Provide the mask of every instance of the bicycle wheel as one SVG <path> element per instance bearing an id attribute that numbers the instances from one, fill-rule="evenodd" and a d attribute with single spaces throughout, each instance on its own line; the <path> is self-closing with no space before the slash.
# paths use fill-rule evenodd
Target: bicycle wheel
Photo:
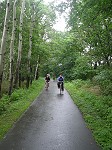
<path id="1" fill-rule="evenodd" d="M 62 93 L 62 83 L 60 83 L 60 96 Z"/>
<path id="2" fill-rule="evenodd" d="M 48 90 L 49 85 L 47 81 L 46 84 L 46 90 Z"/>

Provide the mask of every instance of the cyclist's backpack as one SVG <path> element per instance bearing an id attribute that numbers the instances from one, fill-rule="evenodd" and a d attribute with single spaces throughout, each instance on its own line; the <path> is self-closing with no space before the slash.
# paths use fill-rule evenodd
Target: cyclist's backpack
<path id="1" fill-rule="evenodd" d="M 59 77 L 59 81 L 63 81 L 63 77 Z"/>

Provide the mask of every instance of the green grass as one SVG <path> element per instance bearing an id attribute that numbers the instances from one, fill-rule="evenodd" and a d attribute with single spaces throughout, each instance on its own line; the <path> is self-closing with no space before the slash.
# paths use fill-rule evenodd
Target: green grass
<path id="1" fill-rule="evenodd" d="M 90 128 L 96 141 L 101 147 L 104 150 L 112 150 L 112 96 L 105 96 L 101 95 L 100 90 L 98 87 L 94 87 L 90 82 L 86 81 L 85 81 L 78 80 L 66 83 L 65 82 L 65 86 L 68 91 L 73 99 L 75 104 L 76 104 L 81 111 L 84 118 L 87 124 L 88 128 Z"/>
<path id="2" fill-rule="evenodd" d="M 0 118 L 0 138 L 1 140 L 4 136 L 9 130 L 13 125 L 21 116 L 28 108 L 31 104 L 35 99 L 36 99 L 37 95 L 38 97 L 43 88 L 44 84 L 44 80 L 41 78 L 39 78 L 39 80 L 33 82 L 33 84 L 28 88 L 30 89 L 20 89 L 16 90 L 12 93 L 11 97 L 9 97 L 6 95 L 4 95 L 0 101 L 0 107 L 1 105 L 0 113 L 1 111 Z"/>

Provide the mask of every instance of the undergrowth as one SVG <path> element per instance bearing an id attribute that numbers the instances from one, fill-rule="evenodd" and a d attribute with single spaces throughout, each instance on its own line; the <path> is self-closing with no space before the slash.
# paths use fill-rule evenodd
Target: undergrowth
<path id="1" fill-rule="evenodd" d="M 90 128 L 92 130 L 93 134 L 94 137 L 97 142 L 102 148 L 104 150 L 112 150 L 112 100 L 112 96 L 105 96 L 101 94 L 96 94 L 96 91 L 94 93 L 94 90 L 89 90 L 93 87 L 94 88 L 90 81 L 85 81 L 78 80 L 66 83 L 65 84 L 66 89 L 67 89 L 74 101 L 81 111 L 86 122 L 89 129 Z M 97 93 L 100 93 L 99 90 Z"/>
<path id="2" fill-rule="evenodd" d="M 33 84 L 28 88 L 30 89 L 21 89 L 23 88 L 15 90 L 10 97 L 6 95 L 3 95 L 2 99 L 0 101 L 0 139 L 2 139 L 7 132 L 20 117 L 26 110 L 38 95 L 39 95 L 43 88 L 44 84 L 44 80 L 41 78 L 37 79 L 39 80 L 33 82 Z"/>

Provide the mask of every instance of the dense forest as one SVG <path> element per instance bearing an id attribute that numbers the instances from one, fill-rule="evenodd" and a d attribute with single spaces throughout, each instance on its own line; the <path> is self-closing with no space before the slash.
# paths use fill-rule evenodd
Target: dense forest
<path id="1" fill-rule="evenodd" d="M 17 0 L 13 1 L 5 0 L 0 3 L 0 39 L 1 44 L 0 53 L 0 92 L 2 95 L 2 86 L 4 82 L 8 81 L 9 86 L 6 92 L 10 95 L 15 88 L 20 87 L 23 81 L 25 81 L 27 89 L 32 82 L 32 80 L 38 79 L 38 76 L 43 76 L 47 73 L 59 75 L 58 74 L 62 72 L 66 80 L 72 80 L 77 79 L 88 80 L 86 79 L 94 80 L 101 88 L 104 93 L 108 95 L 112 93 L 112 87 L 111 83 L 112 79 L 112 73 L 111 69 L 112 65 L 112 35 L 111 31 L 112 27 L 112 19 L 111 0 L 106 1 L 106 0 L 93 1 L 85 0 L 78 1 L 75 0 L 63 2 L 56 5 L 56 3 L 52 3 L 48 6 L 44 4 L 43 0 L 34 0 L 36 1 L 28 0 Z M 67 23 L 67 28 L 65 32 L 57 31 L 53 29 L 53 25 L 56 20 L 56 12 L 60 13 L 69 13 L 65 15 Z"/>
<path id="2" fill-rule="evenodd" d="M 55 75 L 57 76 L 62 73 L 66 81 L 70 82 L 74 80 L 89 81 L 99 87 L 100 91 L 103 96 L 112 96 L 112 0 L 67 0 L 59 3 L 53 2 L 49 3 L 49 5 L 45 4 L 43 0 L 2 0 L 0 3 L 0 70 L 0 98 L 5 94 L 10 96 L 16 89 L 24 87 L 28 89 L 34 80 L 38 80 L 39 77 L 43 77 L 49 72 L 51 76 Z M 56 23 L 57 13 L 60 15 L 62 14 L 65 16 L 66 24 L 66 29 L 64 32 L 55 30 L 52 26 Z M 112 104 L 109 100 L 109 110 L 112 111 Z M 4 107 L 0 107 L 0 111 L 2 111 Z"/>
<path id="3" fill-rule="evenodd" d="M 38 76 L 42 76 L 49 72 L 56 75 L 62 72 L 67 80 L 81 79 L 83 80 L 92 79 L 98 84 L 99 84 L 105 94 L 112 94 L 112 87 L 111 83 L 112 77 L 111 69 L 112 65 L 111 63 L 112 57 L 112 35 L 111 31 L 112 27 L 111 23 L 112 19 L 111 5 L 111 1 L 99 0 L 101 1 L 90 1 L 86 0 L 78 1 L 68 1 L 60 3 L 57 5 L 52 3 L 48 6 L 43 3 L 43 1 L 22 1 L 18 0 L 12 1 L 2 1 L 0 4 L 0 35 L 1 39 L 0 58 L 0 91 L 2 94 L 2 86 L 4 81 L 9 81 L 9 87 L 7 93 L 11 94 L 14 88 L 21 87 L 22 82 L 25 81 L 27 89 L 33 80 L 38 78 Z M 60 32 L 53 29 L 53 25 L 56 19 L 56 11 L 59 13 L 69 13 L 65 16 L 67 23 L 67 28 L 66 32 Z"/>

